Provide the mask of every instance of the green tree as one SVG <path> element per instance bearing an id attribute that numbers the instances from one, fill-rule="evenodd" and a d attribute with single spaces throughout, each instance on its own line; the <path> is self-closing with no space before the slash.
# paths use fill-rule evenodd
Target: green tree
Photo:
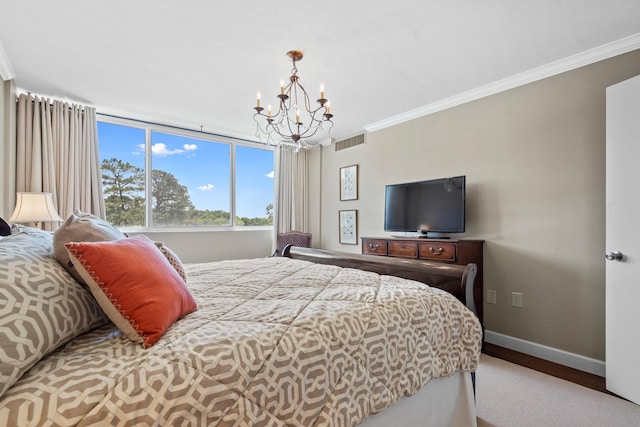
<path id="1" fill-rule="evenodd" d="M 194 210 L 191 214 L 190 218 L 188 221 L 189 225 L 200 226 L 226 226 L 230 225 L 230 213 L 226 211 L 220 210 Z"/>
<path id="2" fill-rule="evenodd" d="M 102 160 L 102 174 L 103 192 L 105 196 L 105 204 L 107 220 L 117 226 L 144 225 L 144 171 L 140 168 L 115 158 Z"/>
<path id="3" fill-rule="evenodd" d="M 236 226 L 264 226 L 273 225 L 273 204 L 269 204 L 266 208 L 266 217 L 256 217 L 252 218 L 244 217 L 236 217 Z"/>
<path id="4" fill-rule="evenodd" d="M 102 161 L 102 178 L 105 201 L 107 220 L 117 226 L 145 226 L 144 170 L 129 163 L 114 158 Z M 191 201 L 187 187 L 180 184 L 176 177 L 170 173 L 162 170 L 152 170 L 152 210 L 154 226 L 228 226 L 231 222 L 231 217 L 229 212 L 222 210 L 196 210 Z M 267 226 L 273 224 L 273 203 L 266 206 L 266 217 L 236 217 L 236 225 L 241 226 Z"/>
<path id="5" fill-rule="evenodd" d="M 162 170 L 152 170 L 151 176 L 152 180 L 152 203 L 153 221 L 154 225 L 184 225 L 186 219 L 192 217 L 192 214 L 195 209 L 190 199 L 187 187 L 180 184 L 178 180 L 172 174 Z"/>
<path id="6" fill-rule="evenodd" d="M 271 219 L 270 220 L 270 224 L 274 223 L 273 222 L 273 209 L 274 207 L 272 203 L 266 206 L 266 212 L 267 218 Z"/>

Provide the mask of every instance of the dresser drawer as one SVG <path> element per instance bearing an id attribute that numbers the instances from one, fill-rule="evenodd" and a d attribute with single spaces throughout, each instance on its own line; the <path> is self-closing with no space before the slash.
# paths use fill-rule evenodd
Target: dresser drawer
<path id="1" fill-rule="evenodd" d="M 427 259 L 445 261 L 456 261 L 456 243 L 440 242 L 420 242 L 419 254 L 421 259 Z"/>
<path id="2" fill-rule="evenodd" d="M 418 247 L 417 242 L 409 241 L 388 241 L 388 255 L 391 256 L 409 258 L 418 258 Z"/>
<path id="3" fill-rule="evenodd" d="M 387 240 L 367 239 L 362 239 L 362 253 L 365 254 L 381 255 L 386 256 L 387 254 Z"/>

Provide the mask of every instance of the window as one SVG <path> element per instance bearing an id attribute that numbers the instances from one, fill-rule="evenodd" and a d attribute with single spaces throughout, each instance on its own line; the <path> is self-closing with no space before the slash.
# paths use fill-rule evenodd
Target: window
<path id="1" fill-rule="evenodd" d="M 151 157 L 152 161 L 151 182 L 152 223 L 154 227 L 211 226 L 231 226 L 231 144 L 215 142 L 171 134 L 151 131 Z"/>
<path id="2" fill-rule="evenodd" d="M 102 167 L 102 178 L 107 220 L 117 226 L 125 227 L 176 228 L 191 228 L 273 226 L 273 150 L 252 146 L 231 138 L 224 138 L 198 132 L 180 131 L 167 131 L 163 126 L 117 120 L 119 121 L 98 121 L 98 134 Z"/>
<path id="3" fill-rule="evenodd" d="M 244 146 L 236 146 L 236 199 L 237 225 L 252 226 L 273 225 L 273 151 Z"/>
<path id="4" fill-rule="evenodd" d="M 144 175 L 145 165 L 145 157 L 139 153 L 139 147 L 145 145 L 145 131 L 142 129 L 106 123 L 98 122 L 98 134 L 101 160 L 103 193 L 104 195 L 107 220 L 116 226 L 145 226 L 145 179 Z"/>

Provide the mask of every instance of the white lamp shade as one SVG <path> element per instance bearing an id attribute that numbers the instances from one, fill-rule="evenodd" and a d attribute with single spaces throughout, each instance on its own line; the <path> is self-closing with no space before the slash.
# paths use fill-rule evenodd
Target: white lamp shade
<path id="1" fill-rule="evenodd" d="M 60 221 L 64 220 L 58 214 L 54 206 L 51 193 L 18 192 L 15 210 L 9 220 L 9 222 L 41 222 Z"/>

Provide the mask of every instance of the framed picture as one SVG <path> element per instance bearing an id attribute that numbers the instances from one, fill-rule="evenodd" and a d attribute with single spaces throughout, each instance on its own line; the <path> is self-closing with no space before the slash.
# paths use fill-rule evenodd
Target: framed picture
<path id="1" fill-rule="evenodd" d="M 339 243 L 344 244 L 357 244 L 357 210 L 339 210 Z"/>
<path id="2" fill-rule="evenodd" d="M 358 200 L 358 165 L 352 165 L 340 168 L 340 201 L 351 200 Z"/>

